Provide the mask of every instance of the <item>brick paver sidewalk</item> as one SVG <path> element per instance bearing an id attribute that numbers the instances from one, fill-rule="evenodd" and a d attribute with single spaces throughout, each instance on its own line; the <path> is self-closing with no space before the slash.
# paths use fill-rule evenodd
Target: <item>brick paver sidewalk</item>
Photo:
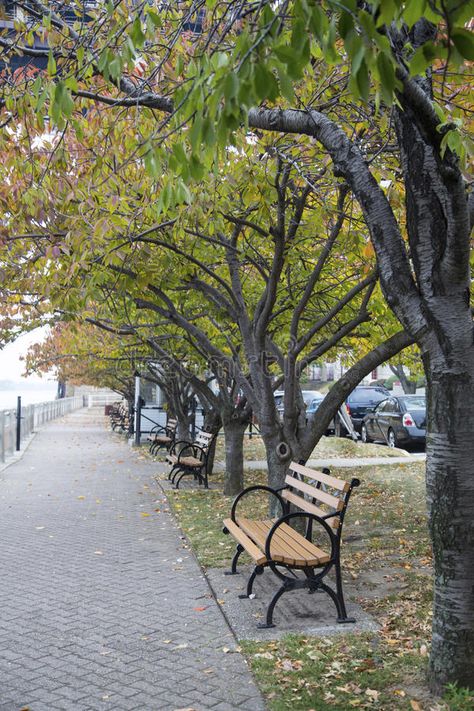
<path id="1" fill-rule="evenodd" d="M 3 471 L 0 480 L 0 711 L 50 711 L 129 710 L 152 711 L 184 708 L 226 710 L 243 709 L 255 711 L 265 708 L 249 670 L 192 554 L 188 550 L 153 481 L 156 466 L 142 458 L 117 436 L 110 434 L 86 411 L 80 411 L 40 431 L 21 460 Z"/>

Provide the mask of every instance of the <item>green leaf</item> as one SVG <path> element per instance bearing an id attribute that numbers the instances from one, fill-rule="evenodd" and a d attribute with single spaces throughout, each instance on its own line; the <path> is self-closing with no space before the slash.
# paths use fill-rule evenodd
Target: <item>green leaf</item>
<path id="1" fill-rule="evenodd" d="M 406 24 L 410 28 L 421 18 L 424 12 L 426 5 L 426 0 L 418 0 L 415 2 L 412 1 L 405 4 L 405 8 L 403 12 L 403 19 Z"/>
<path id="2" fill-rule="evenodd" d="M 50 51 L 48 57 L 47 69 L 48 75 L 52 77 L 56 74 L 57 68 L 55 59 L 51 50 Z"/>
<path id="3" fill-rule="evenodd" d="M 223 91 L 224 97 L 228 100 L 235 98 L 237 95 L 239 87 L 239 82 L 238 78 L 234 72 L 229 72 L 226 76 L 223 85 Z"/>
<path id="4" fill-rule="evenodd" d="M 342 39 L 345 39 L 348 34 L 354 30 L 354 24 L 352 16 L 346 12 L 342 12 L 338 24 L 338 30 L 340 35 Z"/>
<path id="5" fill-rule="evenodd" d="M 377 66 L 383 91 L 384 98 L 389 105 L 392 103 L 392 97 L 395 86 L 395 71 L 392 63 L 390 59 L 386 54 L 381 52 L 377 57 Z"/>
<path id="6" fill-rule="evenodd" d="M 108 66 L 109 75 L 113 80 L 117 80 L 120 76 L 122 72 L 122 65 L 121 61 L 119 57 L 115 57 Z"/>
<path id="7" fill-rule="evenodd" d="M 272 72 L 263 64 L 261 63 L 255 65 L 254 72 L 254 83 L 257 99 L 262 100 L 268 98 L 272 100 L 276 99 L 279 93 L 276 80 Z"/>
<path id="8" fill-rule="evenodd" d="M 201 113 L 196 113 L 193 124 L 189 133 L 189 139 L 194 152 L 196 153 L 200 145 L 201 138 L 201 134 L 202 122 L 203 121 Z"/>
<path id="9" fill-rule="evenodd" d="M 465 29 L 457 28 L 452 30 L 451 34 L 451 38 L 458 52 L 466 59 L 470 61 L 474 61 L 474 34 Z"/>
<path id="10" fill-rule="evenodd" d="M 289 76 L 284 70 L 283 65 L 278 65 L 277 68 L 281 94 L 291 103 L 294 99 L 294 84 L 292 80 Z"/>
<path id="11" fill-rule="evenodd" d="M 143 32 L 140 18 L 141 17 L 137 16 L 134 21 L 130 31 L 130 37 L 133 43 L 136 48 L 141 48 L 146 40 L 146 36 Z"/>
<path id="12" fill-rule="evenodd" d="M 367 102 L 369 97 L 370 83 L 369 74 L 366 62 L 363 60 L 357 72 L 355 77 L 359 95 L 363 101 Z"/>

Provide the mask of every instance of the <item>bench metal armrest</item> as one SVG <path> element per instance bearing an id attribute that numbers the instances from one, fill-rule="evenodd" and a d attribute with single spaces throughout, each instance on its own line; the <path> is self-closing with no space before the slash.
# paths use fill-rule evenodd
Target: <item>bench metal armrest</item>
<path id="1" fill-rule="evenodd" d="M 161 432 L 166 433 L 166 428 L 161 425 L 157 424 L 150 430 L 150 434 L 158 434 L 161 430 Z"/>
<path id="2" fill-rule="evenodd" d="M 255 485 L 248 487 L 238 494 L 234 500 L 231 511 L 231 521 L 236 522 L 235 514 L 237 506 L 239 502 L 245 495 L 254 491 L 265 491 L 275 496 L 278 500 L 284 512 L 286 511 L 286 503 L 283 499 L 278 492 L 287 487 L 283 487 L 280 489 L 274 489 L 268 486 L 262 485 Z"/>
<path id="3" fill-rule="evenodd" d="M 182 449 L 192 446 L 192 443 L 186 440 L 178 440 L 174 442 L 173 443 L 170 448 L 169 453 L 170 454 L 180 454 L 182 450 L 181 450 L 177 453 L 177 448 L 181 445 L 183 445 Z"/>

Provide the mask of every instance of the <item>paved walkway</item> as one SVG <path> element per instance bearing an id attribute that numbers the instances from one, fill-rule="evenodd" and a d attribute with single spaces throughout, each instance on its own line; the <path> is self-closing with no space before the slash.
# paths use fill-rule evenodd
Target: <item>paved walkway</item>
<path id="1" fill-rule="evenodd" d="M 102 419 L 81 410 L 43 429 L 35 438 L 21 460 L 4 469 L 0 479 L 0 711 L 53 711 L 132 710 L 148 711 L 186 709 L 226 711 L 264 709 L 263 702 L 219 608 L 192 554 L 184 546 L 184 541 L 152 479 L 157 466 L 142 458 L 118 437 L 103 430 Z"/>

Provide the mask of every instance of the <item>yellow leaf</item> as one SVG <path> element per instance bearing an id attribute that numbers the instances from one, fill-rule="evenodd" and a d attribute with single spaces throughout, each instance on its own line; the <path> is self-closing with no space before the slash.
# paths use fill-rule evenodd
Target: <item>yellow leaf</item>
<path id="1" fill-rule="evenodd" d="M 149 517 L 150 515 L 150 514 L 145 512 L 141 512 L 140 516 L 141 515 L 143 517 Z"/>
<path id="2" fill-rule="evenodd" d="M 375 253 L 374 250 L 372 243 L 369 240 L 363 250 L 363 255 L 364 257 L 369 258 L 373 257 Z"/>
<path id="3" fill-rule="evenodd" d="M 411 707 L 413 710 L 414 711 L 422 711 L 422 708 L 419 703 L 415 700 L 411 700 L 410 703 Z"/>

